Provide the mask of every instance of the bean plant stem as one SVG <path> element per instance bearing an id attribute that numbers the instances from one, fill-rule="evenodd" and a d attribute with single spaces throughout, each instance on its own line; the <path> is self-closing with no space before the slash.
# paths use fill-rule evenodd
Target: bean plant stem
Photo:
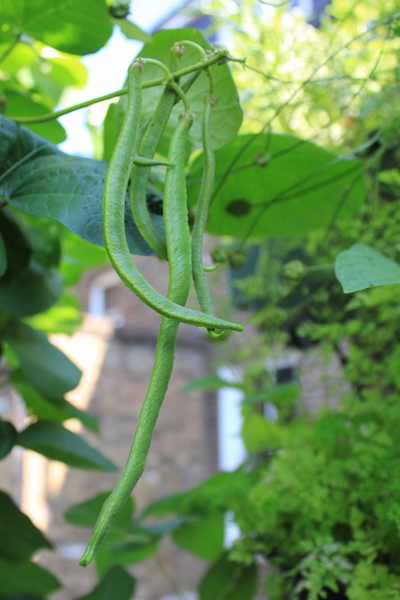
<path id="1" fill-rule="evenodd" d="M 19 116 L 15 116 L 12 120 L 21 124 L 32 124 L 45 122 L 56 119 L 64 115 L 77 110 L 88 107 L 94 104 L 115 98 L 127 94 L 128 89 L 125 87 L 120 90 L 89 100 L 55 112 L 42 115 L 38 115 L 29 117 Z M 224 59 L 237 61 L 240 60 L 228 56 L 226 50 L 221 50 L 213 54 L 209 59 L 190 65 L 171 74 L 171 80 L 176 80 L 183 76 L 194 72 L 203 70 L 215 64 Z M 160 85 L 164 85 L 168 83 L 165 77 L 160 77 L 142 83 L 142 89 L 146 89 Z"/>

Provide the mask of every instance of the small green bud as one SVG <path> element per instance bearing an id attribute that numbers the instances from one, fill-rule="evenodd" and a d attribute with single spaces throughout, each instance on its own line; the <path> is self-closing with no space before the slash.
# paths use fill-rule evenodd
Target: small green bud
<path id="1" fill-rule="evenodd" d="M 264 151 L 259 151 L 254 157 L 254 164 L 263 168 L 267 167 L 269 164 L 271 159 L 271 155 L 268 153 Z"/>
<path id="2" fill-rule="evenodd" d="M 110 14 L 112 18 L 117 19 L 125 19 L 129 15 L 130 11 L 130 3 L 122 0 L 114 0 L 108 8 Z"/>
<path id="3" fill-rule="evenodd" d="M 228 260 L 229 264 L 231 268 L 236 269 L 242 267 L 245 263 L 247 259 L 247 256 L 245 251 L 241 250 L 234 250 L 229 253 Z"/>
<path id="4" fill-rule="evenodd" d="M 285 264 L 283 268 L 283 272 L 285 279 L 289 280 L 294 282 L 302 280 L 308 273 L 308 269 L 305 264 L 298 260 L 294 260 Z"/>
<path id="5" fill-rule="evenodd" d="M 223 263 L 227 262 L 229 253 L 227 249 L 227 248 L 220 246 L 215 248 L 211 251 L 211 255 L 212 259 L 215 263 Z"/>

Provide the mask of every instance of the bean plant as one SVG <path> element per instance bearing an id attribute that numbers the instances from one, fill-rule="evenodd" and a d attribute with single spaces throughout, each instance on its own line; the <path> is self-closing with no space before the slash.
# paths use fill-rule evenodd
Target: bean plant
<path id="1" fill-rule="evenodd" d="M 81 321 L 78 303 L 68 290 L 87 268 L 110 263 L 125 285 L 162 317 L 153 370 L 125 468 L 113 492 L 93 497 L 66 512 L 67 521 L 94 529 L 80 564 L 84 567 L 95 558 L 101 580 L 86 598 L 133 598 L 135 581 L 125 568 L 132 559 L 131 534 L 139 534 L 143 555 L 150 557 L 163 535 L 212 564 L 199 585 L 200 600 L 251 600 L 256 594 L 259 564 L 267 558 L 273 566 L 264 588 L 271 600 L 318 600 L 330 593 L 356 600 L 399 597 L 399 573 L 393 557 L 398 546 L 398 511 L 387 497 L 397 498 L 397 484 L 389 479 L 397 469 L 392 437 L 397 419 L 396 345 L 387 328 L 395 313 L 393 298 L 357 295 L 347 303 L 347 293 L 400 280 L 389 231 L 385 245 L 377 234 L 380 215 L 391 217 L 399 183 L 397 165 L 398 82 L 391 66 L 398 44 L 399 16 L 394 5 L 358 15 L 360 27 L 349 35 L 346 28 L 351 17 L 337 1 L 319 32 L 298 17 L 292 17 L 322 53 L 314 52 L 301 79 L 283 81 L 278 75 L 285 57 L 278 52 L 269 70 L 260 10 L 280 34 L 288 20 L 287 7 L 247 1 L 224 8 L 217 1 L 209 4 L 217 19 L 229 17 L 233 24 L 232 47 L 212 46 L 198 29 L 166 30 L 148 36 L 131 21 L 127 4 L 100 0 L 74 0 L 62 5 L 21 1 L 0 4 L 0 155 L 0 331 L 4 384 L 15 389 L 26 404 L 28 422 L 20 431 L 12 421 L 0 419 L 0 451 L 2 459 L 17 445 L 80 469 L 117 470 L 111 461 L 62 424 L 73 417 L 97 433 L 97 420 L 67 401 L 64 395 L 78 385 L 81 374 L 77 366 L 48 340 L 50 332 L 72 333 Z M 236 473 L 220 473 L 193 490 L 152 503 L 141 515 L 133 514 L 132 493 L 144 469 L 152 435 L 172 371 L 179 322 L 203 328 L 211 340 L 230 332 L 235 348 L 246 325 L 215 315 L 202 255 L 204 231 L 223 238 L 213 252 L 214 268 L 232 267 L 233 301 L 251 308 L 260 346 L 259 365 L 242 351 L 244 378 L 238 385 L 245 395 L 243 433 L 250 459 Z M 303 416 L 297 386 L 274 387 L 265 368 L 265 348 L 275 344 L 326 345 L 342 359 L 352 391 L 338 414 Z M 55 577 L 34 561 L 35 551 L 52 545 L 21 511 L 6 491 L 0 492 L 0 599 L 45 598 L 60 586 Z M 137 56 L 126 57 L 127 82 L 124 88 L 61 110 L 56 109 L 65 86 L 84 87 L 86 75 L 77 57 L 102 49 L 114 27 L 145 44 Z M 56 147 L 66 136 L 58 117 L 111 99 L 104 125 L 103 160 L 69 156 Z M 317 111 L 306 94 L 318 98 L 316 86 L 334 114 L 343 104 L 342 76 L 352 82 L 345 117 L 357 112 L 360 121 L 338 139 L 332 126 L 321 127 L 323 101 Z M 158 255 L 170 275 L 165 298 L 150 285 L 135 265 L 133 255 Z M 224 514 L 229 510 L 243 533 L 231 550 L 223 547 Z M 374 119 L 368 109 L 374 80 L 390 111 Z M 354 57 L 365 60 L 365 48 L 375 51 L 373 62 L 360 79 Z M 279 413 L 278 424 L 267 421 L 261 411 L 263 402 L 273 402 Z M 370 310 L 385 327 L 385 333 L 362 329 Z M 377 345 L 358 362 L 368 331 Z M 259 28 L 248 58 L 240 42 Z M 185 307 L 192 281 L 200 310 Z M 379 389 L 388 410 L 377 409 L 371 389 Z M 389 354 L 390 370 L 370 367 L 377 355 L 385 362 Z M 379 470 L 382 499 L 368 483 Z M 192 385 L 222 387 L 227 383 L 208 378 Z M 146 519 L 174 515 L 152 527 Z M 371 506 L 380 498 L 390 514 Z M 265 95 L 265 81 L 280 83 Z M 353 481 L 358 483 L 353 499 L 347 495 Z M 294 127 L 301 112 L 302 136 Z M 257 88 L 257 98 L 249 99 L 248 90 Z M 352 351 L 343 354 L 343 337 Z M 384 204 L 382 186 L 390 197 Z M 163 211 L 153 210 L 154 198 Z M 362 110 L 368 113 L 362 130 Z"/>

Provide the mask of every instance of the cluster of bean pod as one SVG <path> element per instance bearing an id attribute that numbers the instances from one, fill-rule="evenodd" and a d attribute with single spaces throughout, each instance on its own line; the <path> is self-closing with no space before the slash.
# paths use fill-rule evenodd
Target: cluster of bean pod
<path id="1" fill-rule="evenodd" d="M 240 325 L 217 318 L 214 313 L 202 262 L 202 240 L 214 179 L 214 156 L 210 138 L 210 114 L 216 99 L 213 95 L 213 80 L 209 65 L 219 53 L 221 58 L 226 57 L 226 50 L 216 50 L 211 61 L 203 48 L 191 41 L 183 41 L 174 45 L 171 51 L 172 68 L 176 68 L 179 57 L 186 45 L 194 46 L 203 58 L 185 85 L 180 86 L 167 67 L 162 63 L 153 59 L 136 59 L 128 68 L 128 97 L 125 118 L 109 166 L 105 181 L 103 197 L 103 228 L 105 244 L 111 263 L 123 282 L 145 303 L 162 315 L 153 369 L 126 464 L 118 483 L 103 505 L 87 548 L 80 561 L 82 567 L 90 563 L 114 519 L 120 511 L 143 472 L 157 418 L 166 392 L 173 368 L 179 322 L 207 328 L 211 335 L 218 335 L 217 330 L 243 330 Z M 189 227 L 185 173 L 188 135 L 194 118 L 185 93 L 200 71 L 206 69 L 210 90 L 206 93 L 202 127 L 204 169 L 192 234 Z M 125 231 L 125 200 L 129 182 L 131 211 L 138 230 L 155 253 L 169 262 L 169 285 L 166 298 L 149 284 L 133 262 L 128 246 Z M 154 114 L 143 132 L 140 126 L 142 95 L 142 72 L 147 63 L 158 65 L 165 73 L 165 86 Z M 165 242 L 151 221 L 146 201 L 149 167 L 161 164 L 166 167 L 163 207 Z M 172 137 L 167 161 L 159 161 L 153 158 L 174 105 L 182 100 L 184 109 Z M 201 311 L 196 311 L 185 307 L 193 277 Z"/>

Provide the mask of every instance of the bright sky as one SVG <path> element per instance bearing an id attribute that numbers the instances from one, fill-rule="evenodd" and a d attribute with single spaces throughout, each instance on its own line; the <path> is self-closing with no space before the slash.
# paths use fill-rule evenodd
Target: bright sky
<path id="1" fill-rule="evenodd" d="M 88 70 L 89 82 L 84 90 L 74 90 L 66 96 L 63 106 L 68 106 L 118 90 L 123 86 L 126 76 L 127 68 L 133 58 L 141 49 L 142 43 L 127 39 L 120 31 L 119 27 L 115 27 L 114 32 L 107 45 L 97 53 L 83 57 L 83 61 Z M 187 0 L 132 0 L 129 18 L 146 32 L 151 32 L 176 10 L 185 4 Z M 66 141 L 59 145 L 60 149 L 70 154 L 91 156 L 93 152 L 93 144 L 89 133 L 85 126 L 87 115 L 87 109 L 82 109 L 64 116 L 60 120 L 67 132 L 68 137 Z M 100 103 L 91 109 L 92 118 L 100 123 L 103 119 L 109 103 Z"/>

